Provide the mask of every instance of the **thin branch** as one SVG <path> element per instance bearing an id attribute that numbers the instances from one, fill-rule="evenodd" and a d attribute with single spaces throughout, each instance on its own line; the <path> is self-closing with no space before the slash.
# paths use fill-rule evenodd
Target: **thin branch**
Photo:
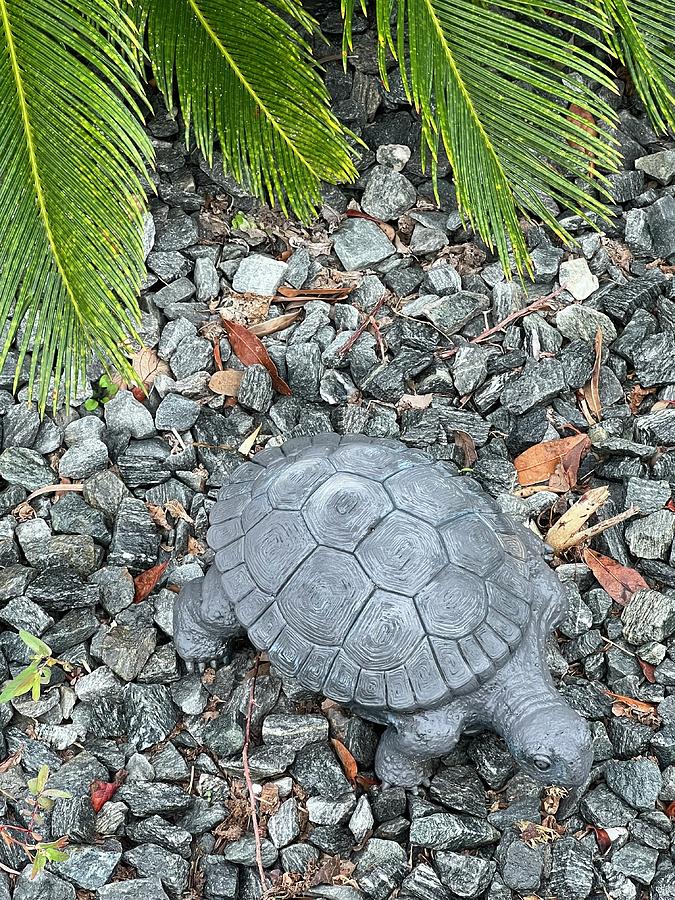
<path id="1" fill-rule="evenodd" d="M 250 684 L 249 699 L 246 717 L 244 745 L 242 755 L 244 773 L 249 797 L 256 852 L 256 860 L 262 891 L 266 891 L 267 885 L 262 858 L 261 839 L 257 811 L 257 802 L 254 792 L 249 762 L 249 752 L 252 714 L 255 703 L 254 696 L 260 661 L 259 653 L 256 657 Z"/>
<path id="2" fill-rule="evenodd" d="M 511 313 L 502 320 L 492 327 L 482 332 L 468 342 L 472 344 L 481 343 L 487 340 L 495 334 L 503 330 L 512 323 L 546 306 L 562 292 L 563 288 L 559 287 L 549 294 L 539 298 L 527 306 Z M 454 347 L 445 349 L 438 353 L 439 358 L 449 358 L 455 355 L 458 351 L 459 347 Z"/>
<path id="3" fill-rule="evenodd" d="M 372 323 L 379 333 L 379 329 L 374 317 L 379 312 L 388 296 L 385 292 L 378 301 L 370 313 L 366 315 L 363 321 L 351 336 L 339 350 L 338 355 L 343 356 L 351 349 L 354 344 L 367 328 Z M 381 341 L 381 333 L 380 338 Z"/>

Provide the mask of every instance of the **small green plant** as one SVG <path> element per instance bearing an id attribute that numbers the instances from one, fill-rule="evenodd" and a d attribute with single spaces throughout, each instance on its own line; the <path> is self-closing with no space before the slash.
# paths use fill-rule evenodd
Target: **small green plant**
<path id="1" fill-rule="evenodd" d="M 70 798 L 71 793 L 61 790 L 47 788 L 50 773 L 47 765 L 43 765 L 36 776 L 27 782 L 28 790 L 32 798 L 30 802 L 30 820 L 26 827 L 8 824 L 0 824 L 0 837 L 7 845 L 21 848 L 32 863 L 31 879 L 35 878 L 44 868 L 48 861 L 59 862 L 68 858 L 68 854 L 64 851 L 69 839 L 64 836 L 52 841 L 44 841 L 36 829 L 44 822 L 43 812 L 51 810 L 57 798 Z"/>
<path id="2" fill-rule="evenodd" d="M 34 701 L 39 700 L 42 686 L 50 683 L 54 667 L 59 666 L 65 671 L 71 671 L 72 667 L 69 663 L 57 659 L 52 656 L 52 650 L 44 641 L 24 630 L 20 630 L 19 635 L 21 639 L 33 653 L 30 664 L 13 678 L 6 682 L 0 694 L 0 703 L 6 703 L 15 698 L 30 693 Z"/>
<path id="3" fill-rule="evenodd" d="M 86 400 L 83 405 L 86 410 L 91 412 L 103 406 L 117 394 L 119 388 L 108 375 L 104 374 L 100 378 L 94 390 L 94 395 Z"/>

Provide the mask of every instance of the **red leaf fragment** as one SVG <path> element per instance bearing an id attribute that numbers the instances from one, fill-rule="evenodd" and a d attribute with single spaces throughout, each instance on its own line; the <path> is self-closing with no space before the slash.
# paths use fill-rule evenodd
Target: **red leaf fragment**
<path id="1" fill-rule="evenodd" d="M 168 561 L 158 564 L 145 571 L 136 576 L 134 580 L 135 590 L 134 603 L 139 603 L 146 599 L 156 586 L 161 577 L 167 569 Z"/>
<path id="2" fill-rule="evenodd" d="M 93 810 L 97 813 L 101 810 L 105 803 L 112 798 L 120 787 L 120 783 L 115 782 L 107 783 L 100 780 L 95 780 L 91 783 L 90 790 L 90 799 Z"/>
<path id="3" fill-rule="evenodd" d="M 645 580 L 636 570 L 623 566 L 610 557 L 605 556 L 587 548 L 583 553 L 584 560 L 593 573 L 596 579 L 608 594 L 617 602 L 623 605 L 629 602 L 634 593 L 638 590 L 650 588 Z"/>
<path id="4" fill-rule="evenodd" d="M 285 396 L 291 396 L 291 389 L 279 375 L 275 364 L 269 355 L 265 347 L 257 336 L 253 334 L 244 326 L 229 320 L 223 320 L 223 325 L 235 354 L 244 365 L 262 364 L 270 374 L 275 391 Z"/>
<path id="5" fill-rule="evenodd" d="M 571 437 L 539 443 L 520 454 L 514 461 L 518 476 L 518 481 L 521 486 L 529 486 L 545 483 L 555 475 L 567 485 L 566 490 L 575 485 L 581 459 L 591 446 L 590 440 L 586 434 L 578 434 Z"/>
<path id="6" fill-rule="evenodd" d="M 597 844 L 601 854 L 605 854 L 612 846 L 612 841 L 608 833 L 604 828 L 592 826 L 595 836 Z"/>

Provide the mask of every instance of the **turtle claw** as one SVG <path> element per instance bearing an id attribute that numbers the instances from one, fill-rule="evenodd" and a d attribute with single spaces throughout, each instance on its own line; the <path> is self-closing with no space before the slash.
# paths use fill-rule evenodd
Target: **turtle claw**
<path id="1" fill-rule="evenodd" d="M 212 658 L 214 659 L 211 659 L 209 664 L 210 666 L 214 671 L 217 670 L 218 665 L 218 661 L 216 658 Z"/>
<path id="2" fill-rule="evenodd" d="M 191 659 L 186 659 L 188 660 L 184 660 L 188 676 L 194 674 L 195 668 L 195 661 Z"/>
<path id="3" fill-rule="evenodd" d="M 199 674 L 204 674 L 207 665 L 205 661 L 199 661 L 197 665 L 198 670 Z"/>

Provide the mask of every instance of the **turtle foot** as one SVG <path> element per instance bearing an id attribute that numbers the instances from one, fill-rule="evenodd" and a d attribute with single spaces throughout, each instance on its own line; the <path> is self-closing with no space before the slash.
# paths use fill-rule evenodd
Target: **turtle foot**
<path id="1" fill-rule="evenodd" d="M 214 669 L 221 662 L 229 660 L 228 641 L 223 639 L 219 630 L 205 624 L 201 616 L 201 607 L 203 578 L 199 578 L 183 586 L 174 606 L 174 643 L 177 653 L 184 660 L 188 673 L 204 672 L 208 662 Z"/>

